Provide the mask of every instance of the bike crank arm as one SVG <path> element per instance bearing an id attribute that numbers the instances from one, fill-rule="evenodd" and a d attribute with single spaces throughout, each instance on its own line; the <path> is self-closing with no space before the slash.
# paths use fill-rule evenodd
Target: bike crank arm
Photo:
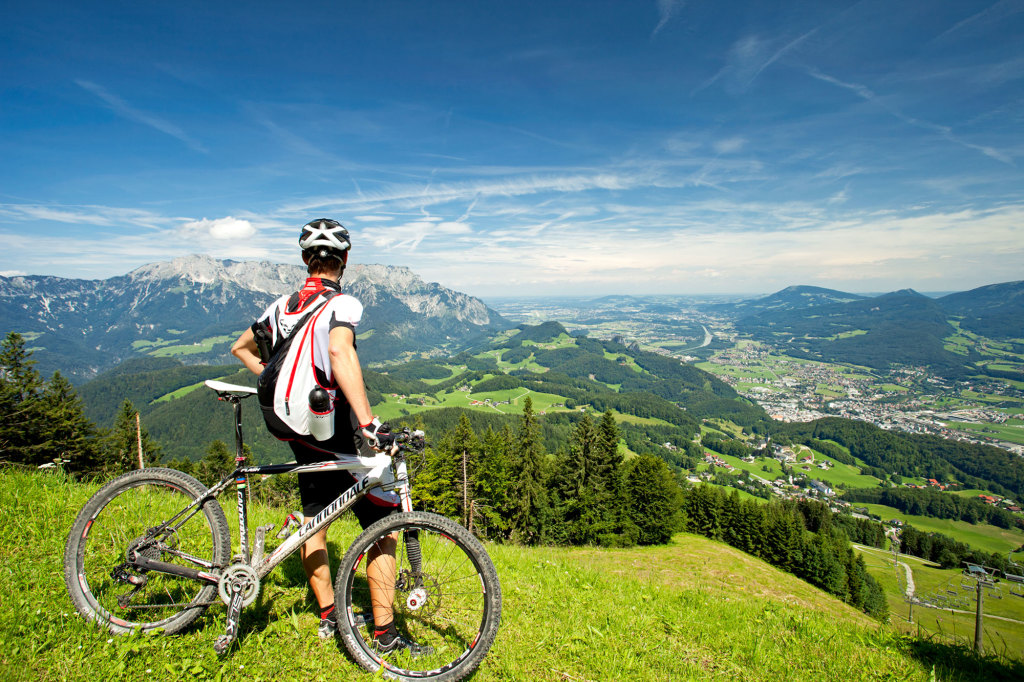
<path id="1" fill-rule="evenodd" d="M 238 634 L 238 629 L 243 602 L 243 593 L 242 586 L 237 584 L 232 586 L 232 593 L 227 615 L 226 632 L 218 637 L 214 645 L 214 651 L 218 654 L 224 654 L 236 639 Z"/>

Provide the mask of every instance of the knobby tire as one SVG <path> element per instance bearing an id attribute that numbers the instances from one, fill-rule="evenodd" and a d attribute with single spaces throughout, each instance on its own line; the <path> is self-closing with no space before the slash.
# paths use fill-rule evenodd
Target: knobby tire
<path id="1" fill-rule="evenodd" d="M 444 517 L 426 512 L 408 512 L 392 515 L 371 525 L 356 540 L 343 558 L 336 577 L 335 596 L 339 631 L 343 644 L 356 662 L 371 672 L 380 670 L 385 678 L 400 680 L 430 679 L 436 682 L 455 682 L 470 674 L 478 667 L 493 643 L 500 623 L 501 591 L 497 573 L 482 544 L 463 527 Z M 366 567 L 375 547 L 397 533 L 396 580 L 392 614 L 399 634 L 407 639 L 433 648 L 433 653 L 416 658 L 398 652 L 382 657 L 373 646 L 373 618 Z"/>
<path id="2" fill-rule="evenodd" d="M 77 516 L 68 539 L 64 556 L 64 577 L 73 604 L 81 615 L 117 634 L 126 634 L 136 631 L 175 634 L 194 621 L 217 597 L 217 587 L 192 579 L 152 570 L 144 571 L 130 565 L 128 559 L 129 547 L 139 548 L 148 558 L 207 571 L 214 571 L 188 559 L 193 556 L 219 568 L 227 564 L 231 550 L 230 533 L 225 515 L 216 500 L 207 500 L 196 513 L 173 532 L 154 539 L 152 530 L 205 494 L 208 489 L 193 477 L 171 469 L 151 468 L 130 472 L 108 483 L 89 500 Z M 144 582 L 144 586 L 131 595 L 138 582 Z"/>

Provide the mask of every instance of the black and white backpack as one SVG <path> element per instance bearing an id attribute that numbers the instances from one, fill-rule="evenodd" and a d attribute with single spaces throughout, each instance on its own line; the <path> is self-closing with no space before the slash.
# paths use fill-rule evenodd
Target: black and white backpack
<path id="1" fill-rule="evenodd" d="M 310 435 L 309 422 L 309 393 L 318 386 L 327 389 L 333 401 L 334 388 L 323 385 L 317 380 L 313 349 L 315 324 L 320 315 L 326 311 L 328 302 L 339 293 L 325 289 L 318 294 L 319 298 L 294 325 L 287 326 L 278 324 L 278 334 L 271 347 L 272 331 L 256 328 L 257 345 L 270 350 L 264 369 L 257 381 L 257 395 L 268 428 L 274 436 L 283 439 L 290 439 L 297 435 L 303 436 Z M 333 380 L 328 376 L 329 383 L 333 386 Z"/>

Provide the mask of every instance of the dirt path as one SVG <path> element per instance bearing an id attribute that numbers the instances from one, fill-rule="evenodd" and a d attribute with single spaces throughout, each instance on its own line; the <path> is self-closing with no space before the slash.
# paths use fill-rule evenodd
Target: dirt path
<path id="1" fill-rule="evenodd" d="M 897 561 L 898 565 L 903 567 L 906 577 L 906 586 L 905 594 L 908 599 L 913 599 L 916 589 L 912 571 L 909 565 L 902 561 Z M 884 556 L 887 560 L 891 556 L 891 552 L 884 551 L 879 549 L 856 544 L 853 544 L 854 547 L 862 551 Z"/>

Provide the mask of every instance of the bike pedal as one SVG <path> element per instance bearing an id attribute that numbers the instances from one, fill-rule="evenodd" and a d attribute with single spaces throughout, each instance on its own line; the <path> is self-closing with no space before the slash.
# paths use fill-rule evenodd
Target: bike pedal
<path id="1" fill-rule="evenodd" d="M 214 645 L 214 653 L 221 654 L 225 653 L 230 646 L 234 638 L 230 637 L 227 635 L 219 635 Z"/>

